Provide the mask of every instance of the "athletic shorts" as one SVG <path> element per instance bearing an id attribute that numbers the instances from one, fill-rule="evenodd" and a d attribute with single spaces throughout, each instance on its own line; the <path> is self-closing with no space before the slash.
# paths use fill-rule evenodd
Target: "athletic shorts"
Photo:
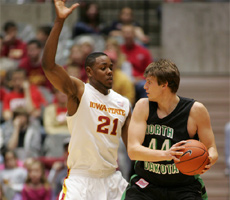
<path id="1" fill-rule="evenodd" d="M 122 200 L 186 200 L 205 200 L 207 199 L 207 195 L 203 183 L 202 179 L 197 179 L 193 184 L 184 186 L 176 187 L 165 187 L 159 186 L 149 183 L 138 175 L 133 175 L 130 180 L 130 182 L 125 191 L 121 199 Z"/>
<path id="2" fill-rule="evenodd" d="M 77 174 L 70 174 L 64 181 L 62 190 L 59 196 L 59 200 L 120 200 L 122 195 L 126 188 L 128 184 L 128 183 L 122 176 L 120 171 L 116 171 L 116 172 L 109 176 L 104 178 L 99 178 L 84 176 Z"/>

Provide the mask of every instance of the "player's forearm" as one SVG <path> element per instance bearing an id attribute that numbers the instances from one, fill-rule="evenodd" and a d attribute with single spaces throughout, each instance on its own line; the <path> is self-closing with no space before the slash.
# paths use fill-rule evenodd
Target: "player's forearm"
<path id="1" fill-rule="evenodd" d="M 55 59 L 58 43 L 59 37 L 65 20 L 57 18 L 54 23 L 54 25 L 52 29 L 48 39 L 47 40 L 46 44 L 44 48 L 44 51 L 42 59 L 42 66 L 44 70 L 48 70 L 53 68 L 55 65 Z"/>
<path id="2" fill-rule="evenodd" d="M 208 149 L 209 155 L 210 156 L 212 157 L 212 163 L 210 164 L 214 165 L 218 159 L 218 153 L 216 147 L 211 147 Z"/>
<path id="3" fill-rule="evenodd" d="M 149 149 L 148 147 L 145 147 L 141 145 L 137 146 L 130 147 L 128 144 L 128 154 L 131 160 L 147 161 L 154 162 L 166 160 L 170 160 L 171 159 L 167 156 L 166 151 L 158 150 Z"/>

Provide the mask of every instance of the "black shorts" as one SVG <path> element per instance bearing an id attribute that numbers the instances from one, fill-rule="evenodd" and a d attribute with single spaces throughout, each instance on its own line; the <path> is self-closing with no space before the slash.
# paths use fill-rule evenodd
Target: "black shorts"
<path id="1" fill-rule="evenodd" d="M 205 188 L 201 178 L 201 182 L 197 179 L 194 183 L 189 185 L 177 187 L 165 187 L 159 186 L 149 183 L 139 176 L 137 175 L 133 175 L 130 180 L 130 182 L 122 196 L 121 200 L 203 200 L 207 199 L 207 194 L 205 190 Z"/>

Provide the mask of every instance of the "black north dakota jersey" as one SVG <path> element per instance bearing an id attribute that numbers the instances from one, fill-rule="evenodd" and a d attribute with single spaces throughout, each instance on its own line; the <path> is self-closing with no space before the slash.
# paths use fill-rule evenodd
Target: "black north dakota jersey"
<path id="1" fill-rule="evenodd" d="M 190 111 L 191 108 L 195 101 L 192 99 L 185 98 L 180 96 L 180 101 L 172 113 L 162 119 L 158 118 L 157 111 L 157 102 L 149 102 L 149 116 L 147 122 L 147 127 L 144 141 L 143 145 L 152 149 L 162 150 L 166 150 L 170 148 L 174 144 L 182 140 L 190 139 L 187 129 L 187 123 Z M 164 186 L 171 186 L 186 185 L 191 183 L 195 181 L 195 177 L 182 174 L 176 167 L 173 160 L 169 161 L 153 162 L 141 161 L 137 161 L 135 167 L 135 172 L 142 177 L 147 181 L 154 184 Z M 197 133 L 193 139 L 198 139 Z"/>

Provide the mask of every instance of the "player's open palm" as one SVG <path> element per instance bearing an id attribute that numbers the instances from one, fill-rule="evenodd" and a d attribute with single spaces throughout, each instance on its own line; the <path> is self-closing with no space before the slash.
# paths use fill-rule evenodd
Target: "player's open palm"
<path id="1" fill-rule="evenodd" d="M 56 12 L 58 18 L 63 19 L 67 18 L 72 12 L 75 8 L 79 6 L 79 4 L 77 3 L 73 4 L 70 8 L 66 7 L 65 4 L 66 0 L 54 0 Z"/>

